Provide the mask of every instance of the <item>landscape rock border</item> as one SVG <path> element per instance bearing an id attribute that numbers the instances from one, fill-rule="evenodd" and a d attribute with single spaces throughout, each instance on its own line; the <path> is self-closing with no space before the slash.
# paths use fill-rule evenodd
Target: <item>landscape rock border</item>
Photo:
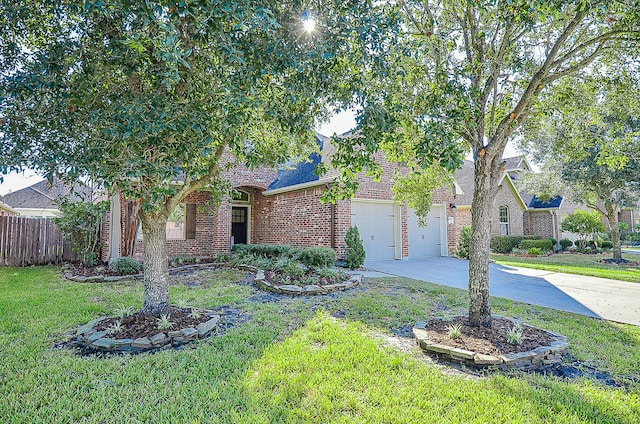
<path id="1" fill-rule="evenodd" d="M 326 294 L 351 288 L 359 284 L 362 279 L 362 274 L 356 274 L 351 276 L 349 280 L 339 283 L 324 285 L 308 285 L 304 286 L 290 285 L 281 285 L 270 283 L 266 278 L 263 270 L 256 269 L 255 283 L 259 288 L 279 294 L 296 295 L 313 295 Z"/>
<path id="2" fill-rule="evenodd" d="M 539 347 L 530 351 L 496 356 L 483 354 L 436 343 L 430 340 L 425 330 L 427 321 L 418 321 L 413 328 L 413 332 L 418 344 L 423 350 L 437 354 L 453 361 L 474 367 L 480 367 L 495 366 L 501 369 L 510 369 L 531 370 L 560 364 L 569 347 L 567 337 L 561 334 L 520 323 L 522 326 L 526 326 L 540 330 L 548 334 L 553 339 L 548 345 Z M 494 317 L 513 321 L 512 319 L 494 315 Z"/>
<path id="3" fill-rule="evenodd" d="M 117 276 L 83 276 L 75 275 L 68 271 L 64 273 L 64 277 L 70 281 L 79 282 L 115 282 L 130 279 L 140 279 L 145 275 L 141 273 L 136 274 Z M 207 263 L 193 264 L 172 268 L 169 269 L 169 275 L 173 275 L 186 270 L 202 268 L 232 268 L 256 273 L 258 268 L 246 265 L 237 265 L 233 266 L 227 263 L 213 262 Z"/>
<path id="4" fill-rule="evenodd" d="M 76 340 L 79 345 L 92 350 L 105 352 L 136 353 L 151 351 L 171 346 L 176 347 L 187 343 L 197 339 L 201 339 L 209 336 L 216 327 L 220 319 L 220 315 L 214 314 L 210 312 L 205 312 L 210 318 L 210 319 L 196 326 L 173 331 L 164 332 L 159 330 L 154 336 L 135 339 L 116 339 L 110 338 L 107 331 L 97 331 L 95 326 L 109 317 L 101 317 L 93 320 L 78 328 L 76 334 Z"/>

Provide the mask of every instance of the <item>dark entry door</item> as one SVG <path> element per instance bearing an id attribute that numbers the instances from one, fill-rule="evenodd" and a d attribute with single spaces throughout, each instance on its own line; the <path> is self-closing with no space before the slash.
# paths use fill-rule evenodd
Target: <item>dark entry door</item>
<path id="1" fill-rule="evenodd" d="M 232 207 L 232 235 L 234 240 L 234 244 L 247 244 L 248 222 L 248 208 L 244 207 Z"/>

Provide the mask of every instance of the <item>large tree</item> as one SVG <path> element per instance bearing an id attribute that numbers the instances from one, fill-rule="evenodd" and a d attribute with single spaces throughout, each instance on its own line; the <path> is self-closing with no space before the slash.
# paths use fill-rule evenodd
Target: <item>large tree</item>
<path id="1" fill-rule="evenodd" d="M 373 56 L 381 45 L 377 37 L 385 26 L 375 22 L 370 1 L 249 1 L 155 0 L 151 1 L 105 0 L 85 1 L 55 0 L 47 2 L 31 1 L 2 1 L 0 8 L 0 57 L 2 68 L 0 75 L 0 131 L 1 171 L 31 166 L 49 177 L 56 175 L 66 178 L 88 177 L 113 193 L 118 191 L 141 204 L 140 215 L 145 242 L 144 313 L 157 314 L 165 311 L 169 303 L 165 226 L 170 213 L 190 192 L 208 189 L 217 200 L 229 189 L 222 172 L 239 164 L 252 168 L 260 165 L 271 166 L 306 155 L 313 145 L 313 122 L 325 115 L 337 92 L 346 97 L 343 85 L 351 58 L 364 48 Z M 312 25 L 304 26 L 304 19 L 314 19 L 319 23 L 315 32 Z"/>
<path id="2" fill-rule="evenodd" d="M 640 193 L 640 101 L 639 80 L 633 68 L 625 69 L 615 65 L 603 75 L 578 76 L 565 80 L 553 93 L 545 93 L 538 102 L 532 114 L 532 118 L 525 126 L 525 135 L 521 144 L 543 167 L 543 173 L 534 174 L 523 180 L 527 189 L 544 198 L 560 194 L 597 211 L 606 219 L 613 243 L 613 257 L 618 260 L 622 259 L 618 215 L 623 207 L 636 207 Z"/>
<path id="3" fill-rule="evenodd" d="M 543 90 L 553 90 L 556 83 L 582 69 L 599 65 L 611 54 L 623 56 L 639 39 L 640 9 L 636 2 L 587 0 L 556 2 L 541 2 L 522 0 L 487 1 L 467 0 L 432 0 L 422 1 L 398 0 L 397 12 L 403 21 L 403 30 L 389 46 L 390 54 L 385 60 L 371 61 L 365 69 L 367 83 L 358 91 L 359 135 L 340 145 L 333 163 L 344 170 L 338 180 L 347 191 L 354 191 L 354 172 L 368 167 L 374 175 L 379 171 L 371 161 L 372 153 L 380 149 L 401 158 L 417 172 L 423 174 L 423 169 L 454 168 L 459 164 L 461 152 L 470 146 L 475 163 L 474 197 L 472 204 L 472 228 L 469 271 L 469 320 L 474 325 L 491 326 L 491 313 L 489 299 L 489 248 L 491 212 L 503 166 L 502 156 L 508 142 L 528 118 L 533 104 Z"/>

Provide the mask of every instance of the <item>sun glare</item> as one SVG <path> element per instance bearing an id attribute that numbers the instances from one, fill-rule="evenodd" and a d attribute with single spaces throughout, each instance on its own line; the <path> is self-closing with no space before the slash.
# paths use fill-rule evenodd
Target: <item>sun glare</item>
<path id="1" fill-rule="evenodd" d="M 305 19 L 303 24 L 304 28 L 304 30 L 308 33 L 315 31 L 316 25 L 316 20 L 310 17 L 306 19 Z"/>

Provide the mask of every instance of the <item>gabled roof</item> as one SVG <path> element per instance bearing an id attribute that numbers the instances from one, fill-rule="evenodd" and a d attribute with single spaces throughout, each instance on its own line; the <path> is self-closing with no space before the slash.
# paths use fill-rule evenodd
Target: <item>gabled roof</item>
<path id="1" fill-rule="evenodd" d="M 557 196 L 553 197 L 546 201 L 539 199 L 534 195 L 527 206 L 532 209 L 539 209 L 558 208 L 561 206 L 563 199 L 561 196 Z"/>
<path id="2" fill-rule="evenodd" d="M 560 206 L 552 206 L 556 203 L 551 203 L 543 205 L 538 201 L 534 202 L 535 196 L 527 192 L 519 191 L 515 185 L 515 181 L 519 178 L 520 171 L 527 171 L 532 169 L 524 156 L 516 156 L 514 157 L 503 158 L 504 162 L 503 174 L 500 180 L 500 184 L 506 183 L 523 210 L 539 208 L 552 208 Z M 455 180 L 462 190 L 462 194 L 457 193 L 456 198 L 456 203 L 458 206 L 465 205 L 471 205 L 473 199 L 474 185 L 474 162 L 470 160 L 465 160 L 462 167 L 455 172 L 454 177 Z M 561 204 L 562 198 L 559 201 Z"/>
<path id="3" fill-rule="evenodd" d="M 91 200 L 91 192 L 90 188 L 82 184 L 78 184 L 72 188 L 58 179 L 54 179 L 53 183 L 49 186 L 48 181 L 43 180 L 31 186 L 6 194 L 2 199 L 3 202 L 15 208 L 58 209 L 58 203 L 64 198 L 68 198 L 73 201 L 87 200 Z"/>
<path id="4" fill-rule="evenodd" d="M 296 164 L 290 169 L 278 170 L 278 177 L 269 185 L 268 190 L 275 190 L 320 180 L 319 177 L 314 173 L 315 167 L 321 162 L 324 144 L 327 138 L 317 133 L 315 141 L 319 148 L 319 152 L 313 152 L 307 160 L 303 160 Z"/>
<path id="5" fill-rule="evenodd" d="M 456 194 L 456 205 L 471 205 L 473 199 L 474 185 L 474 162 L 470 160 L 465 160 L 461 168 L 455 171 L 454 176 L 454 180 L 461 189 L 462 193 Z"/>

